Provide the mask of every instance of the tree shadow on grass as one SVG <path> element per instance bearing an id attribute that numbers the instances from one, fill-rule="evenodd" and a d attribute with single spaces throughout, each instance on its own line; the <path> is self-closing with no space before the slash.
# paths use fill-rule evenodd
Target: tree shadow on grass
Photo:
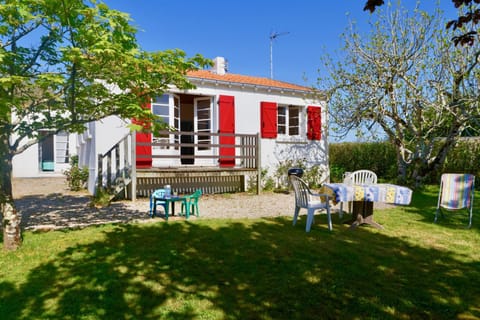
<path id="1" fill-rule="evenodd" d="M 144 225 L 128 224 L 102 229 L 105 239 L 85 244 L 76 244 L 55 256 L 30 272 L 25 283 L 18 284 L 0 280 L 0 313 L 3 319 L 91 319 L 187 319 L 200 318 L 223 319 L 390 319 L 406 318 L 423 319 L 450 319 L 463 316 L 480 317 L 480 289 L 476 280 L 480 278 L 480 262 L 466 262 L 449 252 L 415 246 L 407 241 L 389 236 L 387 231 L 381 232 L 368 228 L 353 232 L 347 231 L 346 227 L 337 225 L 332 233 L 325 228 L 325 215 L 315 219 L 321 224 L 308 233 L 303 230 L 304 216 L 297 227 L 291 227 L 291 219 L 284 218 L 253 220 L 244 222 L 203 220 L 192 222 L 184 221 Z"/>
<path id="2" fill-rule="evenodd" d="M 46 195 L 34 195 L 24 196 L 14 202 L 18 210 L 22 216 L 21 227 L 25 230 L 36 228 L 45 229 L 56 229 L 78 227 L 83 227 L 91 225 L 124 222 L 130 222 L 134 220 L 145 219 L 149 219 L 147 205 L 144 211 L 133 210 L 128 208 L 121 202 L 112 202 L 108 207 L 98 208 L 90 205 L 91 199 L 85 196 L 66 195 L 57 193 Z"/>
<path id="3" fill-rule="evenodd" d="M 434 223 L 435 213 L 437 209 L 438 199 L 438 188 L 434 188 L 430 187 L 428 190 L 414 191 L 411 205 L 404 208 L 405 212 L 409 214 L 414 214 L 420 217 L 420 221 L 430 224 Z M 458 210 L 449 210 L 441 209 L 443 216 L 439 214 L 437 225 L 447 229 L 456 230 L 460 230 L 464 229 L 468 226 L 469 218 L 468 210 L 465 208 Z M 474 202 L 473 203 L 473 220 L 471 229 L 477 232 L 480 232 L 480 201 Z M 480 199 L 480 193 L 475 192 L 474 199 Z"/>

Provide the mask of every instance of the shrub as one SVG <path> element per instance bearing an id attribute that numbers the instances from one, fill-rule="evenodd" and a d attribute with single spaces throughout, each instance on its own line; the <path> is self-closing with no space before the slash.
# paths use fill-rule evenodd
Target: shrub
<path id="1" fill-rule="evenodd" d="M 91 199 L 91 206 L 99 208 L 109 206 L 111 202 L 114 197 L 110 191 L 104 188 L 97 188 L 95 194 Z"/>
<path id="2" fill-rule="evenodd" d="M 388 142 L 377 142 L 357 143 L 350 142 L 346 143 L 329 144 L 329 155 L 330 177 L 332 182 L 341 182 L 344 172 L 351 172 L 356 170 L 365 169 L 371 170 L 375 172 L 379 178 L 386 180 L 393 180 L 396 178 L 397 168 L 395 148 Z"/>
<path id="3" fill-rule="evenodd" d="M 80 168 L 78 164 L 78 156 L 75 155 L 70 158 L 70 169 L 64 171 L 67 181 L 69 189 L 73 191 L 78 191 L 85 188 L 88 180 L 89 175 L 89 171 L 87 167 Z"/>
<path id="4" fill-rule="evenodd" d="M 397 177 L 397 166 L 395 148 L 390 142 L 371 142 L 361 143 L 348 142 L 342 143 L 329 144 L 329 156 L 330 178 L 332 182 L 341 182 L 344 173 L 361 169 L 368 169 L 374 171 L 381 180 L 386 181 L 396 181 Z M 463 138 L 449 152 L 442 168 L 436 172 L 433 172 L 425 181 L 428 183 L 439 183 L 441 174 L 446 172 L 455 173 L 469 173 L 480 176 L 480 144 L 479 138 Z"/>
<path id="5" fill-rule="evenodd" d="M 276 191 L 288 191 L 290 187 L 290 183 L 288 179 L 288 170 L 291 168 L 300 168 L 304 170 L 304 174 L 302 178 L 309 186 L 311 188 L 318 188 L 325 181 L 321 181 L 323 175 L 323 171 L 319 165 L 316 165 L 308 167 L 303 160 L 287 160 L 280 163 L 275 169 L 274 176 L 276 180 Z"/>

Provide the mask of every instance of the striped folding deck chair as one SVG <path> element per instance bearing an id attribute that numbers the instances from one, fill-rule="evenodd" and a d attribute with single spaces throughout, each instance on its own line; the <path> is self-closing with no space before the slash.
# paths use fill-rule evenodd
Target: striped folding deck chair
<path id="1" fill-rule="evenodd" d="M 434 222 L 437 222 L 439 212 L 443 216 L 441 208 L 449 210 L 457 210 L 465 208 L 469 211 L 469 221 L 468 228 L 470 228 L 472 224 L 472 215 L 474 192 L 474 182 L 475 176 L 471 174 L 442 174 L 439 194 L 436 212 Z"/>

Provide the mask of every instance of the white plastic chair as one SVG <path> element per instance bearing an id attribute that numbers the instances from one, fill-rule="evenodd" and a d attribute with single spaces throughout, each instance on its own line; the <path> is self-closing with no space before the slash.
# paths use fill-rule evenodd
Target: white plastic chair
<path id="1" fill-rule="evenodd" d="M 364 184 L 376 184 L 377 182 L 377 177 L 376 173 L 370 170 L 358 170 L 353 172 L 344 174 L 344 178 L 343 183 L 352 185 L 359 184 L 359 185 Z M 340 205 L 339 217 L 342 218 L 343 216 L 343 202 L 341 202 Z M 350 207 L 351 203 L 349 203 L 349 207 L 348 212 L 350 213 L 351 211 Z"/>
<path id="2" fill-rule="evenodd" d="M 471 174 L 442 174 L 436 213 L 435 214 L 434 222 L 436 224 L 439 212 L 443 216 L 441 209 L 442 208 L 449 210 L 457 210 L 466 208 L 469 213 L 469 221 L 468 228 L 470 228 L 472 224 L 472 216 L 474 193 L 474 184 L 475 176 Z"/>
<path id="3" fill-rule="evenodd" d="M 352 172 L 349 177 L 350 180 L 352 184 L 376 184 L 377 182 L 377 176 L 373 171 L 367 170 L 359 170 Z"/>
<path id="4" fill-rule="evenodd" d="M 300 209 L 303 208 L 307 209 L 307 213 L 306 232 L 310 231 L 312 223 L 314 222 L 314 213 L 318 210 L 325 209 L 327 214 L 328 226 L 329 230 L 332 230 L 332 226 L 329 203 L 329 195 L 325 194 L 315 194 L 311 192 L 307 184 L 300 178 L 294 175 L 290 175 L 289 177 L 294 189 L 295 197 L 295 207 L 293 221 L 293 225 L 297 225 L 296 224 Z M 324 202 L 321 197 L 326 197 Z"/>

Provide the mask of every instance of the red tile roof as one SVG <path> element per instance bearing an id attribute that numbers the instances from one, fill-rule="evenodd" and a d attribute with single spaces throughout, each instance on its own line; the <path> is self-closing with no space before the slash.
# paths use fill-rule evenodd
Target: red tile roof
<path id="1" fill-rule="evenodd" d="M 243 75 L 227 73 L 223 75 L 217 74 L 207 70 L 188 71 L 186 75 L 190 78 L 195 78 L 209 80 L 220 81 L 230 83 L 243 84 L 266 87 L 270 87 L 274 88 L 291 90 L 310 91 L 314 91 L 311 87 L 301 86 L 285 82 L 262 77 L 247 76 Z"/>

